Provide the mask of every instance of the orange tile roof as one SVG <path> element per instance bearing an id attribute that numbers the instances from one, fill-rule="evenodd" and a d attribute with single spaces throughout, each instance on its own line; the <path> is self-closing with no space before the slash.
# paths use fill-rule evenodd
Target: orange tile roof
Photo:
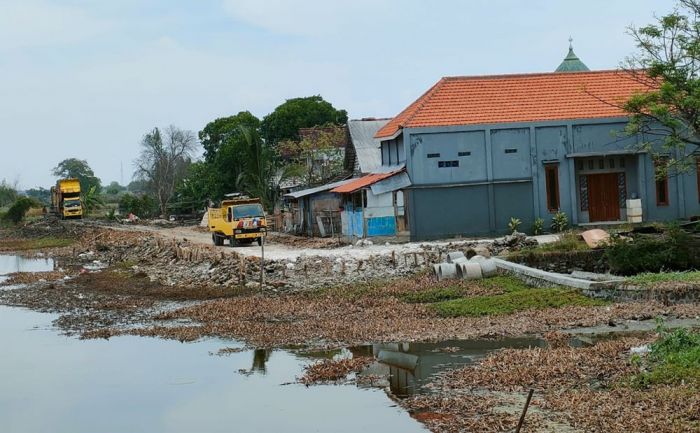
<path id="1" fill-rule="evenodd" d="M 351 193 L 371 185 L 379 181 L 392 176 L 397 173 L 404 169 L 398 170 L 386 173 L 377 173 L 369 174 L 347 183 L 337 187 L 331 190 L 331 192 L 340 193 Z"/>
<path id="2" fill-rule="evenodd" d="M 403 128 L 525 122 L 616 117 L 627 116 L 619 105 L 635 93 L 647 91 L 656 86 L 641 72 L 634 77 L 626 71 L 608 71 L 549 73 L 461 77 L 444 77 L 413 103 L 377 132 L 374 138 L 385 138 L 394 136 Z"/>

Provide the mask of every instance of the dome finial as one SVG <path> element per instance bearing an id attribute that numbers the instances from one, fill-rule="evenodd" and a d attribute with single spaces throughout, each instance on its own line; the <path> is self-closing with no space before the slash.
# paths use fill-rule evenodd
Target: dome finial
<path id="1" fill-rule="evenodd" d="M 573 44 L 572 46 L 573 40 L 573 39 L 570 34 L 569 40 L 568 38 L 569 42 L 569 49 L 572 50 L 573 50 Z"/>

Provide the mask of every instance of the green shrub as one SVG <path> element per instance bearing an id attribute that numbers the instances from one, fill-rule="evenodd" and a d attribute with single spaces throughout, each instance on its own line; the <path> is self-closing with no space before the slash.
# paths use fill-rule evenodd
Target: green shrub
<path id="1" fill-rule="evenodd" d="M 520 219 L 513 217 L 511 217 L 509 222 L 508 227 L 511 233 L 519 231 L 518 230 L 518 229 L 522 223 Z"/>
<path id="2" fill-rule="evenodd" d="M 568 225 L 568 218 L 565 212 L 559 211 L 553 216 L 551 226 L 552 231 L 556 233 L 561 232 L 567 229 Z"/>
<path id="3" fill-rule="evenodd" d="M 671 227 L 661 236 L 638 235 L 632 239 L 628 239 L 617 236 L 612 236 L 609 246 L 605 249 L 605 256 L 612 272 L 621 275 L 633 275 L 648 272 L 658 272 L 664 270 L 686 270 L 689 266 L 690 255 L 687 244 L 688 235 L 676 225 Z"/>
<path id="4" fill-rule="evenodd" d="M 498 295 L 467 298 L 444 301 L 434 304 L 433 307 L 439 315 L 446 317 L 497 315 L 509 314 L 519 311 L 549 308 L 558 308 L 571 305 L 576 306 L 589 306 L 604 305 L 605 302 L 588 298 L 575 290 L 558 288 L 533 288 L 525 290 L 515 290 Z"/>
<path id="5" fill-rule="evenodd" d="M 694 383 L 700 386 L 700 333 L 681 328 L 671 331 L 659 326 L 661 337 L 654 343 L 650 345 L 650 351 L 645 364 L 640 358 L 637 362 L 642 366 L 646 367 L 646 371 L 639 374 L 633 379 L 633 385 L 640 387 L 645 387 L 656 384 Z"/>
<path id="6" fill-rule="evenodd" d="M 532 228 L 533 235 L 540 235 L 544 233 L 544 221 L 543 219 L 538 217 L 534 221 Z"/>
<path id="7" fill-rule="evenodd" d="M 139 196 L 132 194 L 124 194 L 119 201 L 119 212 L 124 215 L 131 213 L 141 218 L 147 218 L 159 215 L 158 214 L 158 207 L 156 201 L 149 196 L 145 194 L 139 197 Z"/>
<path id="8" fill-rule="evenodd" d="M 30 208 L 40 206 L 40 204 L 35 200 L 28 197 L 18 197 L 12 205 L 3 216 L 3 220 L 9 221 L 16 224 L 22 221 L 25 216 L 27 212 Z"/>

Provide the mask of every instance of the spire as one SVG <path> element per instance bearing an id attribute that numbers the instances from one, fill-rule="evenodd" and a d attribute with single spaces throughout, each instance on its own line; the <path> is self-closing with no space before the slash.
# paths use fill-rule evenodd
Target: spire
<path id="1" fill-rule="evenodd" d="M 573 50 L 573 39 L 570 35 L 569 40 L 569 50 L 567 55 L 562 63 L 558 67 L 554 72 L 573 72 L 588 71 L 590 70 L 576 55 Z"/>

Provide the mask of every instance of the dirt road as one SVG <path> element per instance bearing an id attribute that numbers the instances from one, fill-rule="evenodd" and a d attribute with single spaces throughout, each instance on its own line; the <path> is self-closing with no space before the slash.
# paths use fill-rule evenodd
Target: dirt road
<path id="1" fill-rule="evenodd" d="M 441 241 L 419 242 L 413 242 L 397 244 L 389 243 L 373 243 L 361 246 L 351 245 L 332 248 L 303 248 L 278 242 L 273 239 L 265 244 L 265 258 L 271 260 L 284 260 L 295 261 L 302 256 L 316 256 L 334 259 L 335 258 L 365 260 L 371 256 L 382 256 L 391 255 L 392 251 L 401 255 L 417 252 L 422 252 L 426 246 L 447 248 L 468 243 L 491 243 L 494 239 L 456 239 Z M 117 229 L 157 233 L 167 239 L 186 239 L 192 243 L 204 245 L 212 245 L 211 233 L 201 231 L 195 226 L 161 227 L 137 225 L 135 226 L 121 226 Z M 214 247 L 222 251 L 232 252 L 251 257 L 261 257 L 261 248 L 256 244 L 232 248 L 227 245 L 220 247 Z M 553 242 L 558 239 L 558 235 L 543 235 L 534 237 L 539 244 Z"/>

